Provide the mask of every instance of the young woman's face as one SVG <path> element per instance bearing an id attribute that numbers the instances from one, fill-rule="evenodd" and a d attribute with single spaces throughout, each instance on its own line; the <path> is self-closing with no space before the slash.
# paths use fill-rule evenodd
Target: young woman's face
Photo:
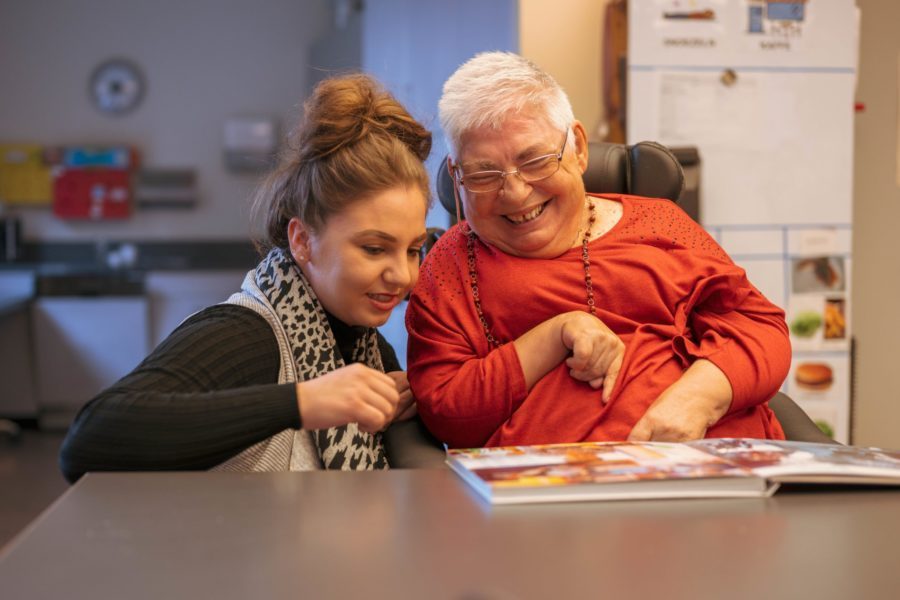
<path id="1" fill-rule="evenodd" d="M 291 253 L 311 284 L 322 305 L 328 312 L 349 325 L 372 327 L 383 325 L 414 284 L 418 276 L 420 253 L 426 238 L 425 221 L 427 206 L 423 193 L 415 186 L 391 188 L 355 201 L 333 216 L 316 233 L 306 227 L 295 217 L 290 221 L 288 229 Z"/>

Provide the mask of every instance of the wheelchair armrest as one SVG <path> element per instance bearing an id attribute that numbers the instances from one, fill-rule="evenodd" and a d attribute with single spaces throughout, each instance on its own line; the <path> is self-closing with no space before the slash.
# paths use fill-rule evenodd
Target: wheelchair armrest
<path id="1" fill-rule="evenodd" d="M 446 468 L 445 452 L 441 443 L 429 433 L 418 416 L 411 419 L 394 423 L 385 431 L 383 439 L 388 460 L 391 468 Z"/>
<path id="2" fill-rule="evenodd" d="M 787 440 L 792 441 L 798 441 L 836 444 L 837 442 L 825 434 L 793 400 L 779 391 L 769 402 L 769 406 L 773 411 L 781 424 Z"/>

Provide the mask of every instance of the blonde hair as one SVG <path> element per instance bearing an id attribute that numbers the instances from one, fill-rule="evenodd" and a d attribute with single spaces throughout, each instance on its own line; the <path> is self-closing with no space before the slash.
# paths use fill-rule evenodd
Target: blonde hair
<path id="1" fill-rule="evenodd" d="M 358 198 L 398 186 L 417 186 L 430 204 L 429 179 L 423 163 L 431 150 L 432 134 L 412 117 L 396 99 L 371 77 L 363 74 L 353 74 L 325 80 L 318 84 L 304 106 L 304 117 L 292 133 L 280 155 L 279 164 L 258 187 L 253 200 L 253 215 L 264 220 L 262 237 L 256 240 L 257 249 L 263 253 L 274 247 L 289 249 L 287 230 L 290 219 L 297 217 L 314 231 L 319 230 L 330 217 Z"/>
<path id="2" fill-rule="evenodd" d="M 484 52 L 476 55 L 457 69 L 445 83 L 439 105 L 440 122 L 453 152 L 458 148 L 461 137 L 466 131 L 485 126 L 499 128 L 505 118 L 528 107 L 538 108 L 554 126 L 561 130 L 571 127 L 575 119 L 569 98 L 555 79 L 532 62 L 517 54 L 506 52 Z"/>

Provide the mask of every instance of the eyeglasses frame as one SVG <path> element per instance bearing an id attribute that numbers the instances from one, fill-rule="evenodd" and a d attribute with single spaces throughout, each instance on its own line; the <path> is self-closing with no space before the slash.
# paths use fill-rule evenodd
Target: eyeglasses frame
<path id="1" fill-rule="evenodd" d="M 469 189 L 465 184 L 465 177 L 462 173 L 460 164 L 454 164 L 448 156 L 448 167 L 457 186 L 461 185 L 469 192 L 475 194 L 487 194 L 500 191 L 505 185 L 506 177 L 515 174 L 525 183 L 532 183 L 546 179 L 558 172 L 568 140 L 570 131 L 567 128 L 561 148 L 558 152 L 541 155 L 527 160 L 508 171 L 498 170 L 489 170 L 477 171 L 468 175 L 471 176 L 486 173 L 499 173 L 499 179 L 500 185 L 495 189 L 478 191 Z M 556 169 L 551 173 L 545 176 L 538 178 L 529 180 L 524 177 L 520 169 L 530 163 L 540 161 L 549 157 L 556 157 Z"/>

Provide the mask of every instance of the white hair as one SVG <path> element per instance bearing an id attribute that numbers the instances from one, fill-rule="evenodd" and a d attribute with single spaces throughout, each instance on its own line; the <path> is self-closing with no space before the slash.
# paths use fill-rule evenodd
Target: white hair
<path id="1" fill-rule="evenodd" d="M 542 111 L 550 123 L 562 130 L 571 127 L 575 120 L 569 98 L 553 77 L 525 58 L 512 52 L 481 52 L 458 68 L 444 84 L 442 96 L 439 102 L 439 118 L 452 153 L 457 150 L 462 135 L 470 130 L 485 126 L 498 129 L 506 117 L 529 107 L 535 107 Z"/>

